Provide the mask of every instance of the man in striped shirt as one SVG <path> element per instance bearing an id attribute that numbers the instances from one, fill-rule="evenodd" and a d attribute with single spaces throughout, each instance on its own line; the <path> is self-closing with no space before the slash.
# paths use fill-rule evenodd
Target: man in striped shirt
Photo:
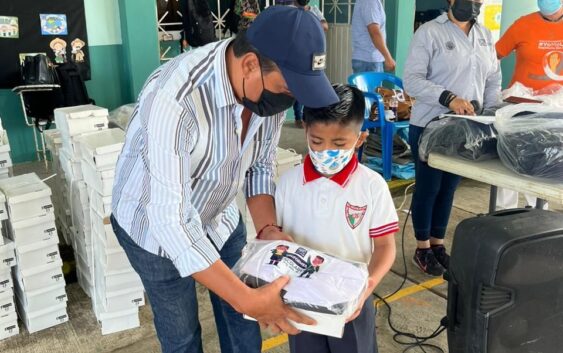
<path id="1" fill-rule="evenodd" d="M 289 279 L 283 278 L 257 290 L 246 287 L 229 269 L 239 258 L 246 239 L 244 226 L 234 200 L 238 190 L 244 189 L 255 226 L 264 235 L 282 231 L 276 224 L 273 177 L 275 152 L 286 110 L 297 99 L 308 106 L 319 107 L 336 103 L 338 99 L 325 75 L 325 43 L 323 31 L 317 19 L 305 10 L 289 7 L 271 7 L 260 14 L 247 32 L 240 33 L 235 39 L 214 43 L 182 55 L 156 70 L 146 82 L 128 127 L 125 145 L 117 165 L 113 197 L 112 223 L 119 241 L 142 280 L 153 310 L 155 325 L 163 352 L 202 353 L 194 280 L 210 289 L 222 352 L 260 353 L 261 341 L 258 327 L 254 322 L 244 320 L 239 313 L 247 314 L 273 329 L 294 334 L 298 331 L 289 324 L 288 319 L 303 323 L 311 323 L 310 319 L 291 310 L 282 303 L 279 293 Z"/>

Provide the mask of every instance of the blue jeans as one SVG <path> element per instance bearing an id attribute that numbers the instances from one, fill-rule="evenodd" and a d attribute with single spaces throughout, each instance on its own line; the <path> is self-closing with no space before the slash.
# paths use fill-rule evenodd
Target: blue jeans
<path id="1" fill-rule="evenodd" d="M 297 101 L 296 100 L 293 106 L 295 121 L 301 121 L 303 118 L 303 110 L 304 106 Z"/>
<path id="2" fill-rule="evenodd" d="M 416 184 L 412 200 L 412 220 L 416 239 L 419 241 L 428 241 L 430 236 L 440 239 L 444 239 L 451 211 L 455 191 L 461 179 L 460 176 L 432 168 L 426 163 L 419 160 L 419 139 L 425 129 L 419 126 L 409 125 L 409 142 L 415 164 L 415 170 L 416 174 L 415 179 Z"/>
<path id="3" fill-rule="evenodd" d="M 142 281 L 153 311 L 155 328 L 160 342 L 163 353 L 203 353 L 201 335 L 201 329 L 198 317 L 198 306 L 195 282 L 192 277 L 181 277 L 171 260 L 150 253 L 138 246 L 118 224 L 112 215 L 111 219 L 113 228 L 119 242 L 125 251 L 132 266 L 139 275 Z M 210 292 L 211 299 L 222 353 L 259 353 L 261 349 L 261 337 L 259 327 L 256 322 L 246 320 L 229 305 L 214 294 Z M 220 252 L 221 258 L 231 269 L 241 256 L 241 252 L 246 243 L 246 230 L 241 218 L 237 227 Z"/>
<path id="4" fill-rule="evenodd" d="M 352 65 L 353 73 L 368 72 L 384 72 L 384 62 L 368 62 L 360 60 L 352 59 Z"/>

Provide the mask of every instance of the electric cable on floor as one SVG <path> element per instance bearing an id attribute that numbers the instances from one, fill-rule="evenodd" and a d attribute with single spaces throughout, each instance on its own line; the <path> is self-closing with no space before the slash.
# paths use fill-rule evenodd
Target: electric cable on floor
<path id="1" fill-rule="evenodd" d="M 404 286 L 408 278 L 408 273 L 405 248 L 405 229 L 412 210 L 412 201 L 403 224 L 401 239 L 401 248 L 403 260 L 404 272 L 401 284 L 399 286 L 394 292 L 384 297 L 379 296 L 376 292 L 372 293 L 388 308 L 387 320 L 389 326 L 394 333 L 393 340 L 398 344 L 407 346 L 403 351 L 403 353 L 410 351 L 413 349 L 418 348 L 425 353 L 429 353 L 425 348 L 430 348 L 441 353 L 445 353 L 441 347 L 427 342 L 429 340 L 437 337 L 447 329 L 447 319 L 443 318 L 438 327 L 433 333 L 428 336 L 418 336 L 412 333 L 399 330 L 393 326 L 391 319 L 392 309 L 386 299 L 398 293 Z M 406 189 L 405 191 L 405 197 L 399 209 L 402 208 L 406 200 Z M 410 340 L 409 343 L 399 339 L 401 337 Z M 416 184 L 412 184 L 407 187 L 408 188 Z"/>

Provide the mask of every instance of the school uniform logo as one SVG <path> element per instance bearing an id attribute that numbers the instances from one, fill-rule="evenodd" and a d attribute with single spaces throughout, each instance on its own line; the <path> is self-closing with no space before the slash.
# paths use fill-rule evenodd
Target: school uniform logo
<path id="1" fill-rule="evenodd" d="M 348 225 L 353 229 L 357 228 L 361 223 L 365 215 L 367 209 L 367 205 L 363 206 L 355 206 L 347 202 L 345 209 L 345 215 Z"/>

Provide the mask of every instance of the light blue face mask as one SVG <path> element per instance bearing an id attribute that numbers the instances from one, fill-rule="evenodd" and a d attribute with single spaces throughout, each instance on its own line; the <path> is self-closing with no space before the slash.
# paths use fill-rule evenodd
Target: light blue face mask
<path id="1" fill-rule="evenodd" d="M 538 0 L 538 6 L 542 15 L 547 16 L 553 15 L 554 14 L 562 7 L 562 3 L 561 0 Z"/>
<path id="2" fill-rule="evenodd" d="M 334 175 L 341 171 L 351 160 L 355 151 L 355 146 L 358 140 L 355 141 L 354 147 L 348 150 L 344 149 L 340 149 L 316 151 L 312 150 L 309 143 L 308 144 L 310 158 L 317 171 L 325 175 Z"/>

